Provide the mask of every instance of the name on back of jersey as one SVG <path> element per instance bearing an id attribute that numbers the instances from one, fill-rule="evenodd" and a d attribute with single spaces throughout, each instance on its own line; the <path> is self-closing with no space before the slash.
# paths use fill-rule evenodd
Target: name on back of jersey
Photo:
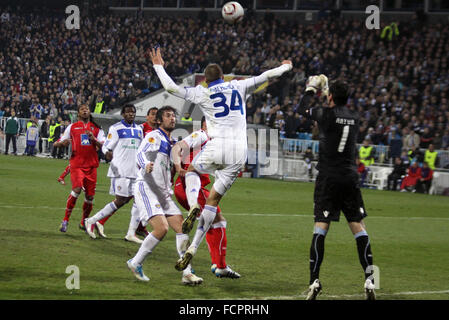
<path id="1" fill-rule="evenodd" d="M 226 83 L 228 84 L 226 86 L 218 85 L 214 86 L 210 88 L 209 87 L 210 91 L 217 93 L 215 92 L 221 92 L 227 90 L 232 90 L 236 89 L 236 87 L 230 83 Z"/>
<path id="2" fill-rule="evenodd" d="M 340 118 L 336 118 L 336 122 L 337 124 L 346 125 L 355 125 L 355 120 L 353 119 Z"/>

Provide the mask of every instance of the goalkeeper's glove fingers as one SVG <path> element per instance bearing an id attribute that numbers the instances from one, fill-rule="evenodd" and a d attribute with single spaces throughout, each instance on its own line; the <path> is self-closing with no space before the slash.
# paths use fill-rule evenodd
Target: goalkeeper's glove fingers
<path id="1" fill-rule="evenodd" d="M 313 91 L 313 93 L 315 93 L 319 90 L 321 89 L 321 78 L 318 76 L 313 76 L 309 77 L 306 83 L 306 92 L 309 91 Z"/>
<path id="2" fill-rule="evenodd" d="M 320 74 L 319 77 L 321 81 L 320 83 L 322 92 L 325 96 L 328 96 L 329 92 L 328 77 L 323 74 Z"/>

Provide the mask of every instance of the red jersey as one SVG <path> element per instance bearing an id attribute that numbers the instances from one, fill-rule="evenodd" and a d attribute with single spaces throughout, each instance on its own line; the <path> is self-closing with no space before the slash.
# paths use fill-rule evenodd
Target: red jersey
<path id="1" fill-rule="evenodd" d="M 105 139 L 103 130 L 99 128 L 91 122 L 85 124 L 81 120 L 68 126 L 60 140 L 60 142 L 71 138 L 72 148 L 72 152 L 70 160 L 70 166 L 73 168 L 98 168 L 99 163 L 96 145 L 90 141 L 89 137 L 86 131 L 91 131 L 98 141 L 103 142 Z"/>
<path id="2" fill-rule="evenodd" d="M 150 125 L 146 122 L 142 124 L 141 125 L 143 129 L 144 136 L 148 133 L 154 130 L 154 128 L 150 126 Z"/>

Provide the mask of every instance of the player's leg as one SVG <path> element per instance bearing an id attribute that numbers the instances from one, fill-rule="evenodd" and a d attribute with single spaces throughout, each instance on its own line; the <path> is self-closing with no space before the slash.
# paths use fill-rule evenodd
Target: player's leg
<path id="1" fill-rule="evenodd" d="M 78 169 L 73 170 L 71 177 L 72 189 L 67 200 L 66 205 L 65 215 L 60 227 L 60 232 L 66 232 L 68 227 L 68 223 L 73 209 L 80 194 L 83 183 L 83 175 L 80 169 L 76 168 Z"/>
<path id="2" fill-rule="evenodd" d="M 142 266 L 144 261 L 149 254 L 151 254 L 156 247 L 165 236 L 168 231 L 168 222 L 163 214 L 153 215 L 149 222 L 151 226 L 152 226 L 153 230 L 144 240 L 135 256 L 131 259 L 127 261 L 128 268 L 132 271 L 136 278 L 142 281 L 148 281 L 150 280 L 143 272 Z"/>
<path id="3" fill-rule="evenodd" d="M 320 272 L 320 268 L 324 258 L 325 239 L 328 232 L 331 220 L 338 221 L 339 217 L 339 210 L 336 211 L 334 203 L 338 197 L 338 186 L 334 185 L 328 178 L 318 175 L 315 185 L 314 196 L 314 221 L 315 221 L 313 234 L 309 254 L 309 269 L 310 271 L 309 286 L 306 300 L 315 300 L 317 296 L 322 290 L 322 286 L 319 278 Z"/>
<path id="4" fill-rule="evenodd" d="M 61 174 L 58 178 L 57 181 L 64 185 L 65 185 L 65 178 L 70 172 L 70 163 Z"/>
<path id="5" fill-rule="evenodd" d="M 136 182 L 134 199 L 138 210 L 141 214 L 141 218 L 145 217 L 154 230 L 144 239 L 136 255 L 132 259 L 128 260 L 127 265 L 138 279 L 144 281 L 150 280 L 143 274 L 142 265 L 145 259 L 154 249 L 164 237 L 168 231 L 169 226 L 167 220 L 156 196 L 149 188 L 147 184 L 142 181 Z"/>
<path id="6" fill-rule="evenodd" d="M 185 176 L 185 191 L 189 208 L 189 212 L 187 216 L 184 220 L 182 226 L 183 230 L 182 231 L 187 234 L 191 231 L 194 225 L 195 221 L 201 210 L 200 206 L 197 201 L 201 187 L 201 183 L 200 174 L 194 170 L 194 166 L 190 165 Z"/>
<path id="7" fill-rule="evenodd" d="M 141 241 L 136 235 L 136 233 L 141 221 L 140 214 L 136 204 L 135 201 L 132 204 L 130 221 L 127 233 L 125 237 L 126 242 L 127 241 L 133 241 L 131 242 L 141 243 L 142 239 Z M 145 237 L 148 235 L 146 233 Z"/>
<path id="8" fill-rule="evenodd" d="M 97 168 L 90 168 L 88 169 L 82 170 L 84 176 L 83 181 L 83 185 L 85 192 L 85 200 L 83 204 L 83 209 L 82 218 L 80 223 L 79 228 L 83 230 L 86 230 L 84 223 L 89 216 L 93 208 L 93 201 L 94 199 L 97 180 Z"/>
<path id="9" fill-rule="evenodd" d="M 372 279 L 373 271 L 373 259 L 370 242 L 370 239 L 363 220 L 367 215 L 364 205 L 360 189 L 357 187 L 353 187 L 351 192 L 346 192 L 347 196 L 344 202 L 343 211 L 346 217 L 350 229 L 353 234 L 355 239 L 360 263 L 362 267 L 365 277 L 365 281 L 364 286 L 367 300 L 375 300 L 375 295 L 374 288 L 375 290 L 374 279 Z"/>

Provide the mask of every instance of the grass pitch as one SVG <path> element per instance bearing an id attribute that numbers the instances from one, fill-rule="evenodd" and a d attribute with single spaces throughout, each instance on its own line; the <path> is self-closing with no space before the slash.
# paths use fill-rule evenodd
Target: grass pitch
<path id="1" fill-rule="evenodd" d="M 138 251 L 138 245 L 124 241 L 130 217 L 130 204 L 119 210 L 104 226 L 109 239 L 91 239 L 79 229 L 83 196 L 77 202 L 66 234 L 59 232 L 59 226 L 64 214 L 66 200 L 70 191 L 70 178 L 66 178 L 67 186 L 61 186 L 56 180 L 68 162 L 61 160 L 7 156 L 0 157 L 0 299 L 255 299 L 303 299 L 309 277 L 309 250 L 313 227 L 313 184 L 259 179 L 239 178 L 222 201 L 221 207 L 228 222 L 227 263 L 243 277 L 237 280 L 216 278 L 210 271 L 210 260 L 206 244 L 202 244 L 193 262 L 196 274 L 204 278 L 204 284 L 196 287 L 182 286 L 180 273 L 173 268 L 177 258 L 174 233 L 172 229 L 145 262 L 144 270 L 151 280 L 147 283 L 138 282 L 126 267 L 126 261 Z M 449 198 L 445 197 L 363 189 L 363 194 L 368 215 L 366 222 L 371 241 L 375 265 L 380 269 L 380 289 L 376 291 L 379 299 L 449 299 L 449 276 L 446 269 L 449 264 Z M 363 299 L 363 277 L 354 239 L 343 217 L 339 223 L 333 223 L 326 239 L 325 256 L 321 269 L 321 279 L 324 289 L 320 299 Z M 98 182 L 93 214 L 114 198 L 108 194 L 110 181 L 106 176 L 108 165 L 102 164 L 98 171 Z M 74 264 L 80 269 L 80 289 L 66 289 L 66 267 Z"/>

